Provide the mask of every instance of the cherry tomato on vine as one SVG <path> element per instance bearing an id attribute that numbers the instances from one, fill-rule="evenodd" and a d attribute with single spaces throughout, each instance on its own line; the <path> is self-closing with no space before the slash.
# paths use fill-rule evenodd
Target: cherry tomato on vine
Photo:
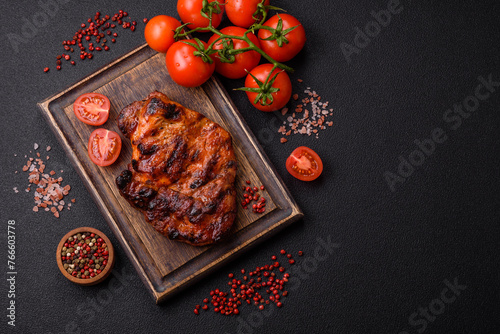
<path id="1" fill-rule="evenodd" d="M 250 71 L 259 64 L 261 56 L 257 51 L 247 51 L 245 52 L 234 55 L 234 62 L 231 63 L 227 62 L 222 62 L 220 57 L 217 53 L 215 56 L 215 71 L 228 78 L 233 79 L 241 78 L 247 75 L 247 71 Z M 230 26 L 220 30 L 220 32 L 226 35 L 237 36 L 243 36 L 246 30 L 240 27 Z M 249 44 L 242 40 L 232 39 L 234 50 L 245 48 L 249 46 Z M 215 43 L 213 49 L 218 50 L 223 49 L 223 44 L 228 42 L 228 39 L 223 40 L 221 39 Z M 251 33 L 246 34 L 252 42 L 258 47 L 261 47 L 257 37 Z M 215 34 L 208 41 L 209 45 L 219 38 L 219 35 Z"/>
<path id="2" fill-rule="evenodd" d="M 226 3 L 225 8 L 227 16 L 231 22 L 235 25 L 240 27 L 247 28 L 256 22 L 253 16 L 262 0 L 227 0 Z M 269 0 L 265 0 L 264 6 L 268 6 L 270 2 Z M 262 19 L 262 14 L 256 17 Z"/>
<path id="3" fill-rule="evenodd" d="M 110 103 L 109 99 L 105 96 L 101 94 L 97 93 L 87 93 L 79 96 L 75 101 L 73 105 L 73 110 L 77 118 L 81 121 L 87 124 L 96 126 L 104 124 L 107 120 L 109 115 L 110 107 Z"/>
<path id="4" fill-rule="evenodd" d="M 284 62 L 289 60 L 296 56 L 301 51 L 305 44 L 306 40 L 305 30 L 299 21 L 294 17 L 288 14 L 281 13 L 273 16 L 262 25 L 275 29 L 276 29 L 275 37 L 271 31 L 264 29 L 259 29 L 258 36 L 261 41 L 261 49 L 275 60 L 279 62 Z M 282 23 L 282 29 L 280 29 L 279 25 L 280 19 Z M 264 40 L 269 38 L 273 38 L 270 40 Z"/>
<path id="5" fill-rule="evenodd" d="M 323 170 L 323 164 L 318 154 L 311 149 L 304 146 L 300 146 L 293 151 L 286 161 L 286 167 L 289 173 L 296 178 L 303 181 L 311 181 L 317 179 L 321 174 Z"/>
<path id="6" fill-rule="evenodd" d="M 269 112 L 283 108 L 287 103 L 289 101 L 292 94 L 292 85 L 289 77 L 287 73 L 280 69 L 275 69 L 269 77 L 269 74 L 274 66 L 268 63 L 255 67 L 248 75 L 245 80 L 245 89 L 258 89 L 262 91 L 261 93 L 252 91 L 245 90 L 248 98 L 254 107 L 262 111 Z M 277 75 L 271 85 L 269 85 L 270 81 L 266 82 L 266 78 L 272 79 L 277 73 Z"/>
<path id="7" fill-rule="evenodd" d="M 116 132 L 108 130 L 103 128 L 99 128 L 91 133 L 88 145 L 88 152 L 89 156 L 94 163 L 100 166 L 107 166 L 113 164 L 117 159 L 120 153 L 122 144 L 120 136 Z"/>
<path id="8" fill-rule="evenodd" d="M 180 17 L 183 23 L 192 23 L 188 25 L 188 29 L 193 29 L 199 27 L 207 27 L 209 24 L 209 19 L 200 15 L 203 8 L 203 0 L 178 0 L 177 5 L 177 10 Z M 215 1 L 218 1 L 220 10 L 218 14 L 214 13 L 212 17 L 212 27 L 217 28 L 222 20 L 224 9 L 224 0 L 208 0 L 209 4 Z"/>
<path id="9" fill-rule="evenodd" d="M 212 57 L 212 63 L 205 62 L 203 58 L 209 57 L 205 55 L 197 55 L 199 52 L 196 41 L 192 40 L 186 41 L 176 41 L 168 50 L 166 56 L 166 65 L 171 78 L 178 84 L 185 87 L 195 87 L 201 85 L 210 78 L 214 71 L 215 67 L 215 62 L 213 62 L 213 54 Z M 203 46 L 205 50 L 207 46 L 205 42 L 198 40 Z"/>
<path id="10" fill-rule="evenodd" d="M 178 20 L 170 16 L 164 15 L 158 15 L 149 20 L 145 28 L 144 34 L 146 41 L 150 47 L 156 51 L 163 53 L 166 53 L 170 45 L 174 43 L 174 30 L 182 24 Z"/>

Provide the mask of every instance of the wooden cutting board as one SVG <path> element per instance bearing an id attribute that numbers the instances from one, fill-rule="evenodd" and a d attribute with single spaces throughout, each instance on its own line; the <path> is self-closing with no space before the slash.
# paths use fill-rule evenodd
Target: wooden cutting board
<path id="1" fill-rule="evenodd" d="M 185 88 L 175 84 L 169 76 L 164 60 L 164 54 L 157 53 L 144 44 L 61 92 L 46 99 L 38 104 L 42 112 L 115 235 L 120 242 L 144 283 L 158 303 L 221 265 L 299 218 L 303 215 L 240 114 L 217 79 L 213 77 L 201 87 Z M 72 105 L 78 96 L 84 93 L 95 92 L 106 95 L 111 100 L 111 109 L 108 121 L 101 126 L 120 133 L 115 120 L 121 109 L 134 101 L 144 99 L 153 90 L 158 90 L 186 107 L 197 111 L 224 127 L 232 136 L 235 153 L 239 163 L 236 181 L 238 212 L 231 237 L 227 240 L 212 246 L 196 247 L 167 239 L 154 230 L 145 220 L 143 215 L 120 196 L 115 184 L 115 179 L 131 160 L 131 146 L 129 140 L 122 137 L 122 152 L 117 162 L 107 167 L 100 167 L 92 163 L 87 153 L 88 138 L 95 127 L 80 122 L 73 113 Z M 249 179 L 253 186 L 265 185 L 265 190 L 260 192 L 266 199 L 266 212 L 262 214 L 253 213 L 251 209 L 244 210 L 240 204 L 243 199 L 243 187 Z"/>

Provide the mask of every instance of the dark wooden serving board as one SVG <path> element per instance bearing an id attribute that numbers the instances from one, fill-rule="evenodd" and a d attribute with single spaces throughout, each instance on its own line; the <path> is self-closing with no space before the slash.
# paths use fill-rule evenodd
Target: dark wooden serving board
<path id="1" fill-rule="evenodd" d="M 38 104 L 48 122 L 115 235 L 122 245 L 143 281 L 158 302 L 203 276 L 254 244 L 268 237 L 281 228 L 300 218 L 302 214 L 254 136 L 217 79 L 213 77 L 200 88 L 184 88 L 174 83 L 169 76 L 164 61 L 164 55 L 157 53 L 144 44 L 65 90 L 46 99 Z M 212 246 L 196 247 L 167 239 L 158 233 L 145 220 L 143 215 L 132 207 L 120 196 L 115 184 L 115 179 L 131 160 L 131 146 L 129 141 L 122 137 L 123 146 L 121 155 L 115 164 L 108 167 L 100 167 L 92 163 L 87 154 L 88 137 L 95 128 L 77 120 L 71 106 L 79 95 L 90 92 L 97 92 L 108 96 L 111 102 L 111 112 L 108 120 L 102 127 L 119 132 L 115 120 L 120 110 L 131 102 L 144 99 L 153 90 L 158 90 L 188 108 L 198 111 L 219 124 L 231 133 L 236 155 L 239 163 L 236 182 L 238 194 L 237 198 L 238 212 L 231 237 L 227 240 Z M 242 188 L 246 180 L 251 180 L 252 185 L 264 185 L 266 189 L 260 193 L 267 199 L 267 210 L 263 215 L 242 209 L 240 203 L 243 198 Z"/>

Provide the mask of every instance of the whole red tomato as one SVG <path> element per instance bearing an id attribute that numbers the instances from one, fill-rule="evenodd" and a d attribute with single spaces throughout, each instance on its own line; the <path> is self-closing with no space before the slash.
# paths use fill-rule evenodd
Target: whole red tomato
<path id="1" fill-rule="evenodd" d="M 306 39 L 305 30 L 299 21 L 294 17 L 288 14 L 277 14 L 266 21 L 263 25 L 275 29 L 278 25 L 280 18 L 282 21 L 282 30 L 278 29 L 276 32 L 276 39 L 269 40 L 265 40 L 273 35 L 272 32 L 266 29 L 259 29 L 258 36 L 261 41 L 261 49 L 278 62 L 284 62 L 289 60 L 296 56 L 305 45 Z"/>
<path id="2" fill-rule="evenodd" d="M 247 71 L 250 71 L 259 64 L 261 56 L 257 51 L 247 51 L 245 52 L 234 55 L 235 60 L 231 63 L 221 61 L 219 55 L 215 55 L 215 71 L 228 78 L 233 79 L 243 78 L 247 73 Z M 220 30 L 220 32 L 226 35 L 239 36 L 243 36 L 246 30 L 240 27 L 230 26 Z M 232 39 L 234 49 L 241 49 L 249 46 L 247 42 L 237 39 Z M 257 37 L 251 33 L 246 34 L 252 42 L 258 47 L 261 47 Z M 214 45 L 213 49 L 218 50 L 223 49 L 223 44 L 226 43 L 222 40 L 218 40 Z M 215 34 L 208 41 L 209 45 L 219 38 L 219 35 Z"/>
<path id="3" fill-rule="evenodd" d="M 254 68 L 245 79 L 245 88 L 254 90 L 260 88 L 261 93 L 253 91 L 245 90 L 248 98 L 254 107 L 262 111 L 269 112 L 283 108 L 287 103 L 289 101 L 292 94 L 292 85 L 289 77 L 287 73 L 280 69 L 275 69 L 270 76 L 269 75 L 274 65 L 270 64 L 263 64 Z M 268 76 L 271 80 L 276 73 L 278 73 L 274 81 L 271 86 L 266 80 Z"/>
<path id="4" fill-rule="evenodd" d="M 159 52 L 163 53 L 167 52 L 168 48 L 174 43 L 174 30 L 182 24 L 178 20 L 172 17 L 165 15 L 158 15 L 149 20 L 145 28 L 144 32 L 146 41 L 151 48 Z"/>
<path id="5" fill-rule="evenodd" d="M 183 23 L 192 23 L 188 25 L 188 29 L 193 29 L 199 27 L 207 27 L 209 24 L 209 20 L 201 15 L 201 11 L 203 7 L 203 0 L 178 0 L 177 5 L 177 10 L 180 17 Z M 224 1 L 222 0 L 208 0 L 209 4 L 215 1 L 218 1 L 221 12 L 218 14 L 213 13 L 212 20 L 212 27 L 217 28 L 222 20 L 224 9 Z"/>
<path id="6" fill-rule="evenodd" d="M 195 54 L 198 50 L 197 42 L 193 40 L 194 41 L 176 41 L 168 50 L 166 56 L 166 65 L 171 78 L 178 84 L 185 87 L 195 87 L 200 85 L 207 81 L 213 73 L 215 68 L 215 64 L 212 57 L 212 63 L 205 62 L 203 59 L 209 56 Z M 197 40 L 206 49 L 207 45 L 205 42 Z"/>
<path id="7" fill-rule="evenodd" d="M 230 21 L 235 25 L 240 27 L 247 28 L 256 22 L 256 19 L 253 17 L 257 10 L 258 6 L 263 0 L 227 0 L 225 7 L 226 13 Z M 268 6 L 270 2 L 269 0 L 265 0 L 264 6 Z M 257 19 L 261 19 L 263 14 L 257 13 Z"/>

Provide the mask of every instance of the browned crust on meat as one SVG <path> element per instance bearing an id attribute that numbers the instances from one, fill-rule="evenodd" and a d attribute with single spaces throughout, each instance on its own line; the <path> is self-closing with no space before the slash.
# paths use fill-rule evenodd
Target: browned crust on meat
<path id="1" fill-rule="evenodd" d="M 157 231 L 170 238 L 198 246 L 210 244 L 223 238 L 229 233 L 236 215 L 236 193 L 234 183 L 237 165 L 230 134 L 222 128 L 199 113 L 189 109 L 169 99 L 166 95 L 155 91 L 142 101 L 136 101 L 123 109 L 117 119 L 118 125 L 123 134 L 130 139 L 133 147 L 132 161 L 116 180 L 121 195 L 134 207 L 142 211 L 146 219 Z"/>

